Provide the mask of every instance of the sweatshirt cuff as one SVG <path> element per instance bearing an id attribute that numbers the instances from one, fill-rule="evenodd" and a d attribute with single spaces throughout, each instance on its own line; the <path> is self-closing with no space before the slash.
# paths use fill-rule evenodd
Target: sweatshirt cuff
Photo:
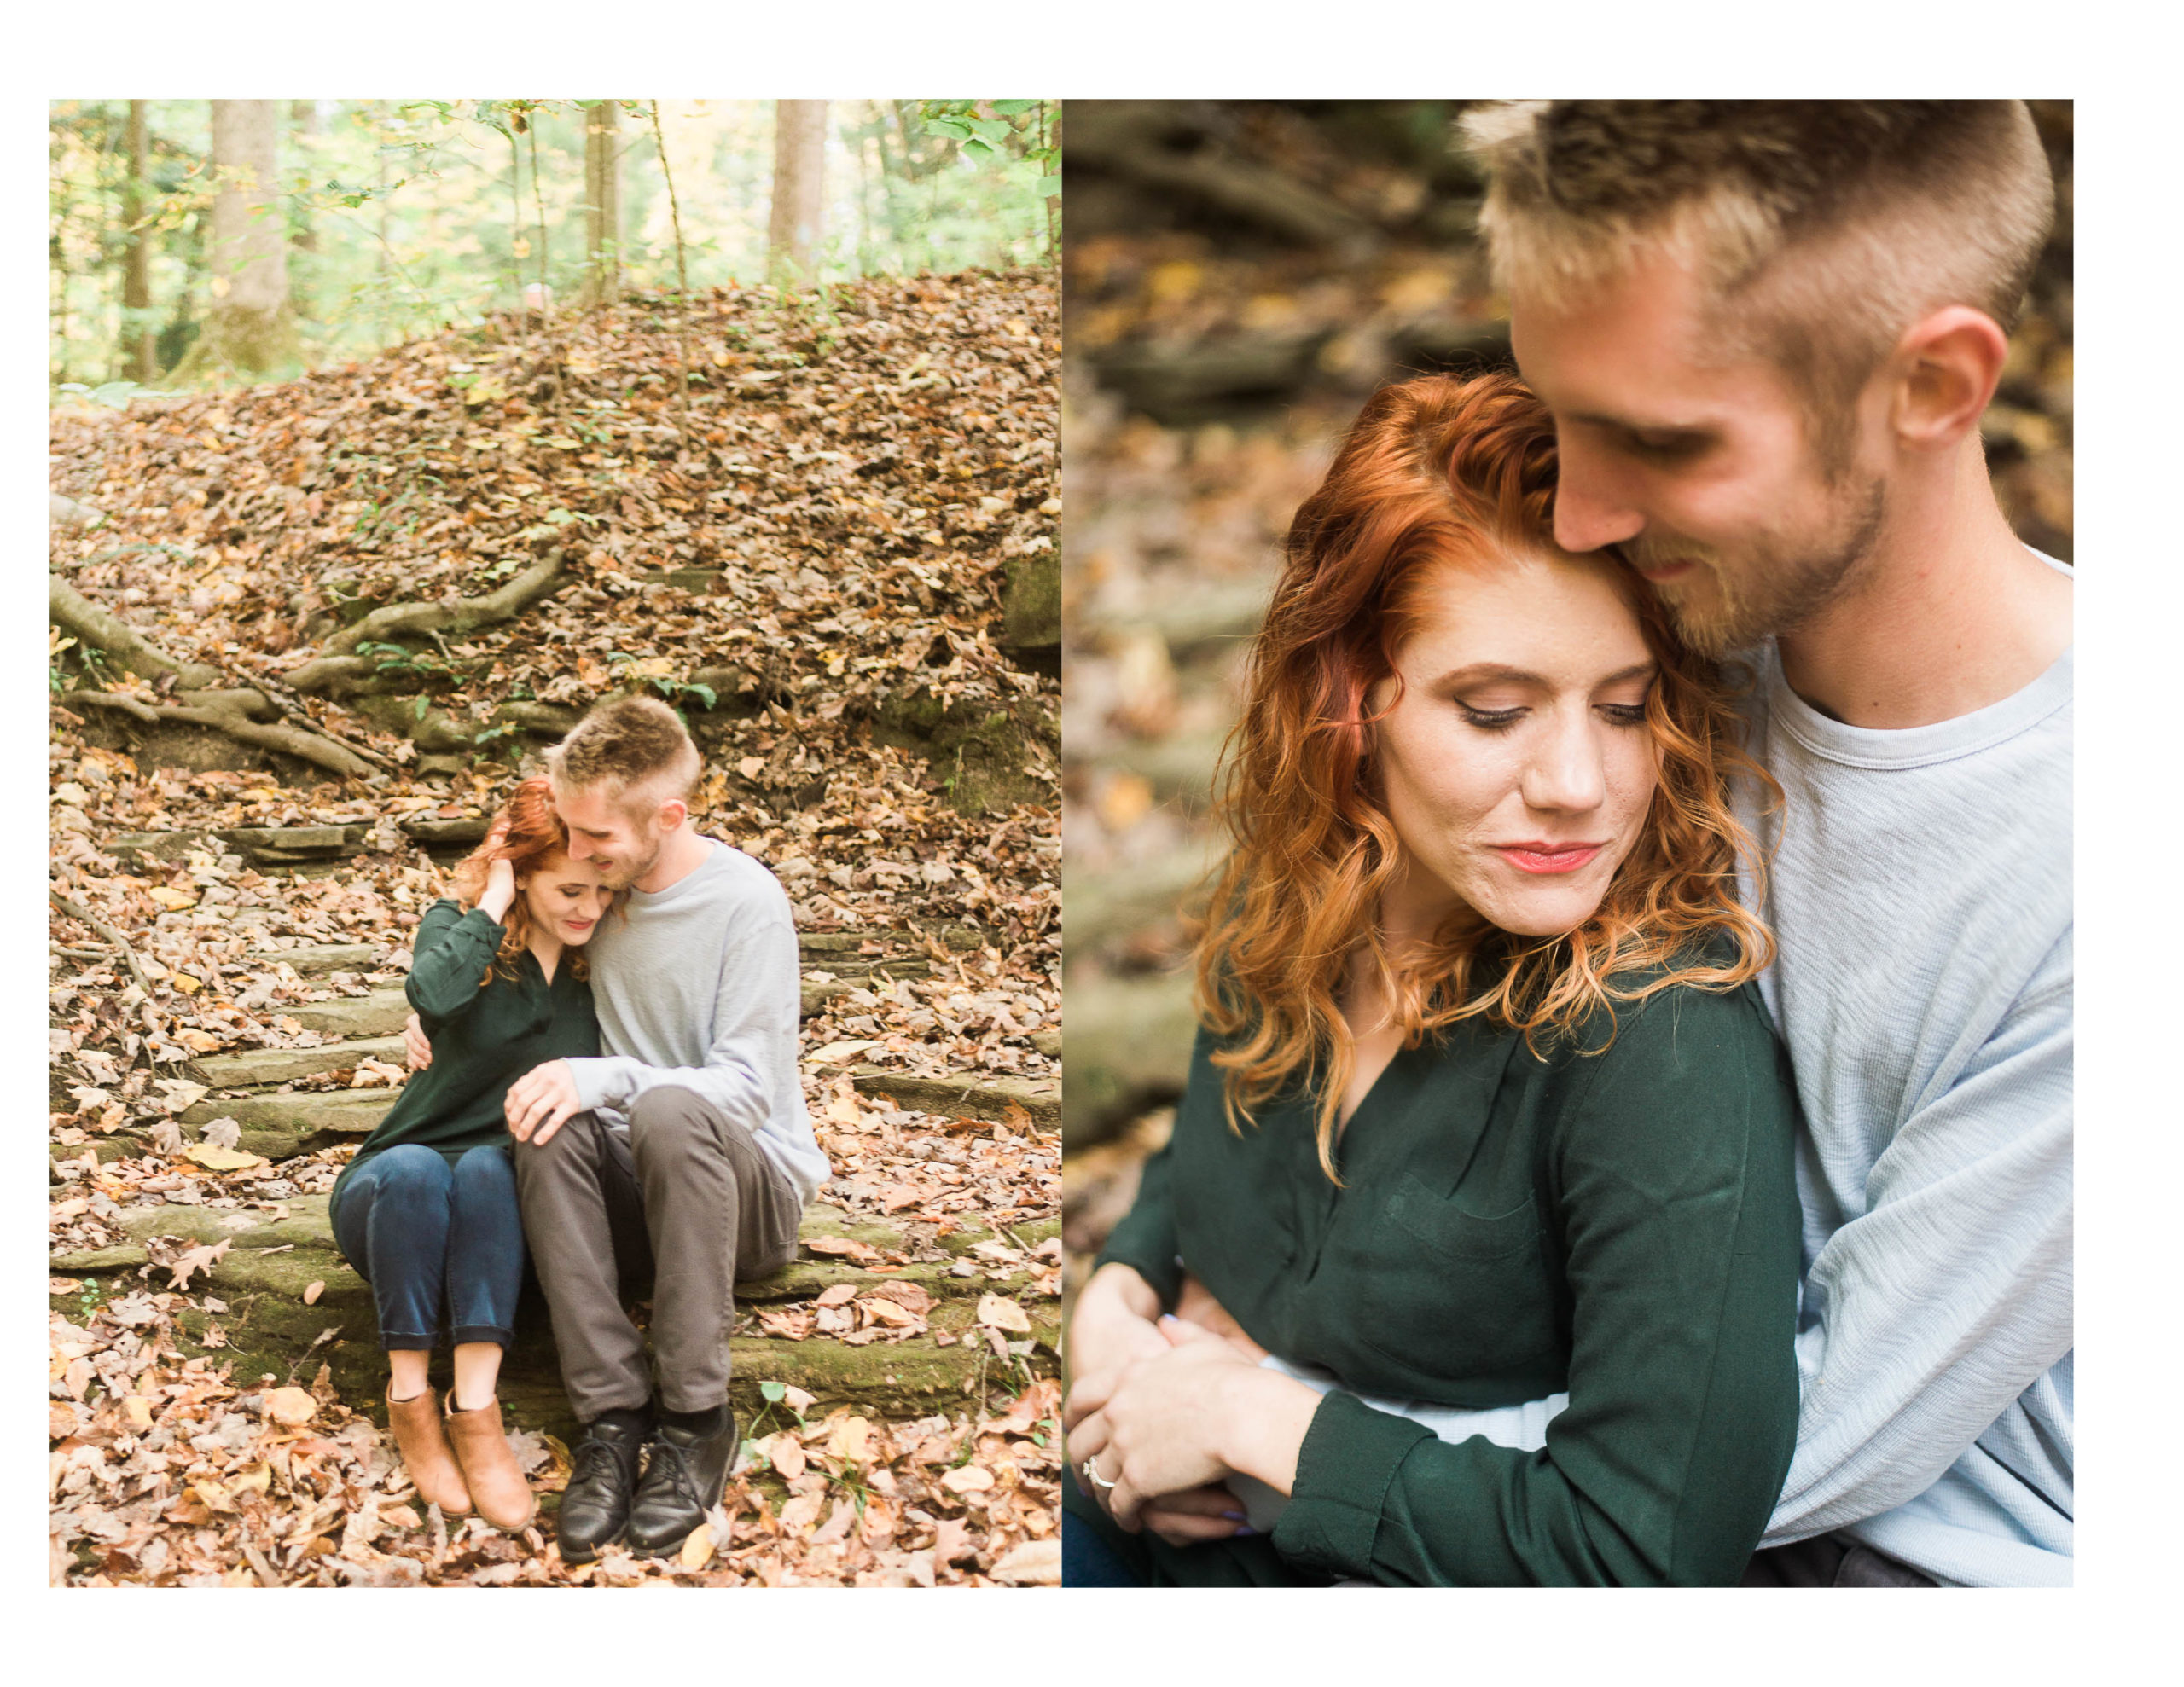
<path id="1" fill-rule="evenodd" d="M 1272 1544 L 1285 1560 L 1339 1575 L 1372 1578 L 1375 1544 L 1388 1493 L 1411 1451 L 1422 1441 L 1434 1440 L 1432 1431 L 1413 1420 L 1374 1410 L 1353 1395 L 1337 1388 L 1326 1394 L 1316 1412 L 1299 1452 L 1293 1493 L 1273 1530 Z"/>
<path id="2" fill-rule="evenodd" d="M 615 1089 L 613 1069 L 617 1064 L 616 1057 L 561 1057 L 568 1067 L 582 1110 L 591 1111 L 611 1104 Z"/>

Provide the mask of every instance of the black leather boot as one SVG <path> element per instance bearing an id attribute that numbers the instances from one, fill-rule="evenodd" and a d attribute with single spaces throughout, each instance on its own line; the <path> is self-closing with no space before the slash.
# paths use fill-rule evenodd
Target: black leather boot
<path id="1" fill-rule="evenodd" d="M 629 1516 L 628 1543 L 633 1551 L 651 1556 L 673 1555 L 720 1501 L 738 1444 L 735 1416 L 725 1404 L 720 1408 L 721 1429 L 708 1435 L 662 1423 L 648 1442 L 648 1461 Z"/>
<path id="2" fill-rule="evenodd" d="M 557 1538 L 562 1562 L 575 1565 L 592 1562 L 604 1547 L 622 1538 L 638 1487 L 639 1456 L 652 1427 L 643 1413 L 613 1412 L 590 1424 L 573 1455 L 573 1469 L 558 1513 Z"/>

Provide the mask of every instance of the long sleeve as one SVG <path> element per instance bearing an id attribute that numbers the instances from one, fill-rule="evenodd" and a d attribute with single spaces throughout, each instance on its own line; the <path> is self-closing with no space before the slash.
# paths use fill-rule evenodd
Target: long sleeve
<path id="1" fill-rule="evenodd" d="M 800 996 L 798 949 L 794 931 L 785 913 L 739 922 L 726 938 L 702 1064 L 655 1066 L 628 1054 L 570 1060 L 580 1102 L 587 1109 L 606 1106 L 626 1115 L 636 1099 L 648 1089 L 665 1085 L 688 1088 L 719 1109 L 727 1117 L 756 1134 L 765 1126 L 784 1070 L 794 1071 Z"/>
<path id="2" fill-rule="evenodd" d="M 1627 1013 L 1612 1050 L 1595 1060 L 1556 1126 L 1557 1207 L 1572 1304 L 1568 1407 L 1548 1425 L 1545 1448 L 1531 1452 L 1473 1438 L 1455 1444 L 1339 1390 L 1321 1401 L 1300 1450 L 1294 1493 L 1273 1534 L 1284 1558 L 1310 1568 L 1399 1586 L 1732 1584 L 1757 1541 L 1792 1455 L 1798 1402 L 1792 1350 L 1798 1254 L 1791 1153 L 1795 1115 L 1786 1075 L 1750 1003 L 1677 992 Z"/>
<path id="3" fill-rule="evenodd" d="M 1170 1184 L 1172 1159 L 1165 1145 L 1144 1162 L 1136 1200 L 1126 1216 L 1112 1231 L 1096 1263 L 1118 1262 L 1131 1267 L 1157 1291 L 1164 1308 L 1173 1307 L 1181 1288 L 1182 1272 L 1179 1264 L 1176 1226 Z"/>
<path id="4" fill-rule="evenodd" d="M 2073 965 L 2067 936 L 1954 1084 L 1910 1114 L 1875 1162 L 1866 1184 L 1867 1209 L 1833 1231 L 1810 1265 L 1797 1354 L 1804 1394 L 1798 1452 L 1763 1544 L 1782 1545 L 1875 1516 L 1922 1493 L 2073 1347 Z"/>
<path id="5" fill-rule="evenodd" d="M 466 1012 L 478 998 L 483 980 L 504 935 L 502 927 L 480 909 L 462 910 L 456 901 L 443 898 L 430 906 L 420 920 L 404 994 L 428 1030 Z"/>

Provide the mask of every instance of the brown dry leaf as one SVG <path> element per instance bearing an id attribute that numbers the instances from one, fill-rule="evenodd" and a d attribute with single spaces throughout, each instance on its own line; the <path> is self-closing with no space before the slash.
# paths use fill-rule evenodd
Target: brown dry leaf
<path id="1" fill-rule="evenodd" d="M 892 1301 L 921 1318 L 928 1315 L 937 1303 L 937 1297 L 918 1283 L 896 1281 L 881 1284 L 867 1292 L 872 1297 Z"/>
<path id="2" fill-rule="evenodd" d="M 769 1438 L 767 1456 L 774 1470 L 785 1479 L 793 1480 L 805 1470 L 807 1461 L 804 1449 L 793 1434 L 783 1431 Z"/>
<path id="3" fill-rule="evenodd" d="M 982 1294 L 978 1304 L 977 1313 L 979 1322 L 990 1327 L 1026 1336 L 1032 1330 L 1030 1319 L 1019 1304 L 1008 1297 L 992 1293 Z"/>
<path id="4" fill-rule="evenodd" d="M 326 1285 L 323 1280 L 314 1280 L 303 1290 L 302 1301 L 306 1306 L 314 1305 L 323 1293 Z"/>
<path id="5" fill-rule="evenodd" d="M 803 1245 L 814 1254 L 848 1258 L 860 1264 L 870 1264 L 879 1262 L 883 1256 L 879 1250 L 868 1244 L 850 1238 L 829 1235 L 823 1235 L 804 1239 Z"/>
<path id="6" fill-rule="evenodd" d="M 851 1464 L 863 1464 L 871 1458 L 872 1423 L 862 1415 L 851 1415 L 834 1420 L 829 1432 L 827 1450 L 828 1455 Z"/>
<path id="7" fill-rule="evenodd" d="M 125 1418 L 131 1432 L 142 1434 L 151 1429 L 154 1420 L 154 1402 L 141 1394 L 132 1394 L 125 1397 L 122 1402 Z"/>
<path id="8" fill-rule="evenodd" d="M 1061 1577 L 1061 1543 L 1058 1538 L 1023 1541 L 1003 1556 L 989 1572 L 996 1580 L 1016 1585 L 1060 1586 Z"/>
<path id="9" fill-rule="evenodd" d="M 264 1410 L 267 1416 L 281 1424 L 294 1427 L 308 1423 L 317 1415 L 318 1403 L 309 1390 L 292 1386 L 273 1389 L 265 1397 Z"/>
<path id="10" fill-rule="evenodd" d="M 686 1538 L 678 1557 L 678 1562 L 683 1570 L 696 1571 L 706 1568 L 713 1558 L 715 1548 L 714 1531 L 709 1523 L 702 1523 Z"/>
<path id="11" fill-rule="evenodd" d="M 815 1403 L 815 1396 L 800 1388 L 792 1384 L 784 1386 L 783 1401 L 792 1412 L 801 1414 Z"/>
<path id="12" fill-rule="evenodd" d="M 173 1261 L 167 1267 L 171 1275 L 171 1287 L 178 1290 L 187 1289 L 191 1275 L 200 1272 L 209 1273 L 230 1249 L 233 1244 L 232 1238 L 224 1238 L 218 1243 L 192 1248 Z"/>
<path id="13" fill-rule="evenodd" d="M 818 1307 L 828 1307 L 843 1305 L 856 1298 L 859 1290 L 853 1284 L 839 1284 L 828 1286 L 816 1299 L 816 1303 Z"/>
<path id="14" fill-rule="evenodd" d="M 991 1472 L 977 1464 L 966 1464 L 950 1470 L 941 1479 L 940 1486 L 958 1495 L 988 1491 L 996 1485 L 996 1479 Z"/>

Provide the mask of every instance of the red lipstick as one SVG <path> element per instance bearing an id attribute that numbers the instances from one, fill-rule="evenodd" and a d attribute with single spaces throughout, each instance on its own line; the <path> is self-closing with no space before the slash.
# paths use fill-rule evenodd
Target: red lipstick
<path id="1" fill-rule="evenodd" d="M 1554 844 L 1530 841 L 1518 844 L 1495 846 L 1506 859 L 1524 872 L 1536 874 L 1569 873 L 1587 866 L 1605 847 L 1604 844 Z"/>

